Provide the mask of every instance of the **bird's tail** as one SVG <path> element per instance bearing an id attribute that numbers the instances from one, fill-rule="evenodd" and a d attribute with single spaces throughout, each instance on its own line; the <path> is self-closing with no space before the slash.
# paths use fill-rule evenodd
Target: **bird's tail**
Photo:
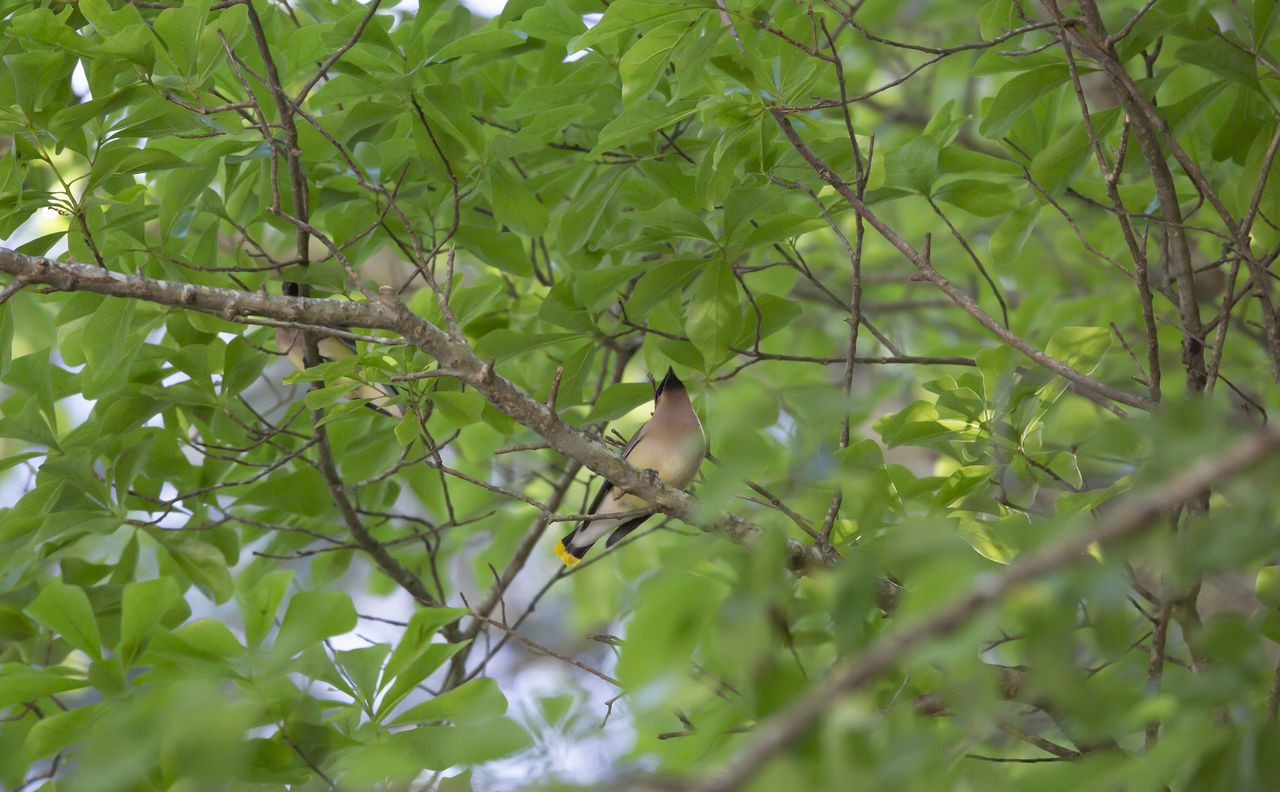
<path id="1" fill-rule="evenodd" d="M 605 547 L 610 548 L 633 531 L 648 519 L 648 515 L 643 515 L 620 523 L 615 519 L 599 519 L 582 523 L 567 535 L 556 545 L 554 552 L 568 567 L 575 567 L 595 543 L 608 535 Z"/>
<path id="2" fill-rule="evenodd" d="M 571 531 L 555 546 L 554 551 L 557 557 L 568 567 L 574 567 L 579 563 L 594 542 L 588 543 L 580 547 L 575 546 L 573 540 L 581 531 L 576 528 Z"/>
<path id="3" fill-rule="evenodd" d="M 379 383 L 377 386 L 362 384 L 352 392 L 357 397 L 370 399 L 365 406 L 381 414 L 398 419 L 403 418 L 406 413 L 406 408 L 404 404 L 391 402 L 391 399 L 398 395 L 399 391 L 393 385 Z"/>

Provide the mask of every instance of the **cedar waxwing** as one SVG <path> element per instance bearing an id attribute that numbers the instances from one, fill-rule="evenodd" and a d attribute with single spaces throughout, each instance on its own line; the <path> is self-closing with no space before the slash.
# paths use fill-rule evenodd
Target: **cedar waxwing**
<path id="1" fill-rule="evenodd" d="M 398 394 L 397 389 L 390 385 L 371 386 L 362 383 L 350 393 L 353 397 L 371 399 L 365 405 L 389 417 L 402 418 L 405 414 L 405 405 L 390 403 L 389 397 Z M 305 345 L 301 331 L 295 328 L 276 327 L 276 348 L 300 371 L 305 369 Z M 357 350 L 354 342 L 349 339 L 333 336 L 322 336 L 317 339 L 317 348 L 323 363 L 356 354 Z M 298 283 L 286 282 L 282 290 L 286 296 L 299 296 Z"/>
<path id="2" fill-rule="evenodd" d="M 691 405 L 686 387 L 670 368 L 655 392 L 654 416 L 638 430 L 623 450 L 622 457 L 638 468 L 654 473 L 670 486 L 682 490 L 692 481 L 706 452 L 706 442 L 701 424 Z M 595 541 L 608 534 L 606 547 L 610 547 L 641 525 L 649 516 L 640 516 L 624 519 L 598 519 L 582 522 L 556 545 L 555 553 L 568 567 L 576 566 Z M 586 513 L 593 515 L 623 513 L 642 509 L 649 505 L 645 500 L 613 487 L 611 482 L 605 481 Z"/>

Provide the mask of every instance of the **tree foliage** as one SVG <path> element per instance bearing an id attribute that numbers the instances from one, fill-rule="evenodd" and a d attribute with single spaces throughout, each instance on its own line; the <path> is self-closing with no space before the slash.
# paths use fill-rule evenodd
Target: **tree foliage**
<path id="1" fill-rule="evenodd" d="M 0 18 L 0 238 L 0 382 L 0 787 L 18 789 L 466 788 L 580 782 L 668 789 L 1257 789 L 1280 772 L 1276 462 L 1280 332 L 1273 289 L 1279 240 L 1276 2 L 971 3 L 514 0 L 493 20 L 448 1 L 393 8 L 353 0 L 48 1 L 6 4 Z M 668 365 L 688 382 L 712 449 L 691 495 L 672 491 L 618 460 L 610 432 L 633 433 Z M 651 529 L 567 571 L 549 549 L 590 500 L 592 470 L 656 503 Z M 278 330 L 301 331 L 309 368 L 291 374 L 275 342 Z M 359 353 L 321 363 L 316 340 L 337 333 Z M 361 383 L 397 389 L 392 410 L 370 410 Z M 534 666 L 555 685 L 530 688 Z"/>

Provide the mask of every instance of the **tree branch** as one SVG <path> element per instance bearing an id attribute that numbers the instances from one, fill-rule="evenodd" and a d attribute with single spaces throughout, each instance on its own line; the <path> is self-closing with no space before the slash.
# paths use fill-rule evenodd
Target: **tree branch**
<path id="1" fill-rule="evenodd" d="M 467 345 L 454 341 L 443 331 L 394 299 L 389 288 L 384 287 L 375 303 L 269 295 L 263 290 L 249 292 L 172 282 L 22 254 L 0 246 L 0 270 L 31 284 L 42 284 L 61 291 L 86 291 L 110 296 L 136 299 L 212 314 L 228 320 L 249 316 L 339 328 L 359 327 L 395 332 L 436 360 L 462 382 L 474 388 L 498 410 L 540 435 L 551 447 L 579 461 L 620 488 L 653 503 L 658 510 L 705 531 L 721 532 L 739 540 L 750 540 L 762 529 L 735 515 L 703 515 L 695 497 L 657 482 L 618 456 L 614 450 L 560 419 L 557 413 L 494 371 L 492 366 L 478 359 Z M 800 567 L 823 564 L 822 554 L 814 546 L 788 541 L 791 563 Z"/>
<path id="2" fill-rule="evenodd" d="M 1095 527 L 1028 553 L 1000 571 L 979 575 L 966 594 L 956 598 L 952 604 L 905 624 L 874 641 L 863 653 L 835 666 L 829 675 L 779 714 L 759 725 L 753 736 L 728 763 L 728 768 L 694 787 L 700 792 L 729 792 L 748 780 L 767 760 L 806 732 L 843 694 L 863 686 L 902 659 L 919 645 L 954 633 L 1015 588 L 1040 579 L 1057 570 L 1091 558 L 1087 551 L 1092 544 L 1105 545 L 1139 534 L 1168 510 L 1216 483 L 1252 467 L 1280 447 L 1280 427 L 1271 425 L 1243 440 L 1216 457 L 1202 461 L 1144 497 L 1128 502 Z"/>
<path id="3" fill-rule="evenodd" d="M 927 250 L 917 251 L 864 204 L 849 186 L 809 148 L 790 123 L 783 109 L 774 107 L 770 112 L 796 150 L 824 181 L 831 185 L 849 204 L 851 208 L 914 265 L 923 279 L 932 283 L 996 337 L 1043 367 L 1067 379 L 1084 389 L 1115 402 L 1146 410 L 1152 410 L 1156 405 L 1151 399 L 1126 393 L 1077 370 L 1049 356 L 1006 328 L 985 312 L 967 295 L 958 289 L 932 266 Z"/>

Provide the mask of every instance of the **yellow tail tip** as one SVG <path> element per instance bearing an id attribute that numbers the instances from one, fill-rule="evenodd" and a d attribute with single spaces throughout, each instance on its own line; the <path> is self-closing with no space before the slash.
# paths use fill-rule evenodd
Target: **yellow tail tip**
<path id="1" fill-rule="evenodd" d="M 557 557 L 568 567 L 572 567 L 578 564 L 581 559 L 570 554 L 566 549 L 562 541 L 556 544 L 554 551 Z"/>

